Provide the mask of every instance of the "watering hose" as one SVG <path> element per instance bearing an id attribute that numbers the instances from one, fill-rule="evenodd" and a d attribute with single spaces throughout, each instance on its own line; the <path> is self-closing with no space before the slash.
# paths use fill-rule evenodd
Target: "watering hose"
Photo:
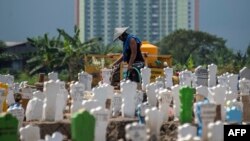
<path id="1" fill-rule="evenodd" d="M 132 67 L 138 74 L 140 82 L 141 84 L 141 75 L 139 71 L 136 67 Z M 127 71 L 126 75 L 127 73 L 126 78 L 128 78 L 130 74 L 130 71 L 128 69 Z"/>

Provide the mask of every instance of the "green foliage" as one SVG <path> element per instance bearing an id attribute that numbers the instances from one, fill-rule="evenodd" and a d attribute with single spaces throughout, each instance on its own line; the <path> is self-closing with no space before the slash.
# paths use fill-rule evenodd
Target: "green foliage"
<path id="1" fill-rule="evenodd" d="M 189 70 L 193 70 L 194 68 L 194 63 L 193 58 L 191 53 L 186 63 L 187 69 Z"/>
<path id="2" fill-rule="evenodd" d="M 34 85 L 37 81 L 38 83 L 38 74 L 32 76 L 28 74 L 30 73 L 25 72 L 21 72 L 19 73 L 15 76 L 15 82 L 18 82 L 19 83 L 23 81 L 28 81 L 29 86 L 30 85 Z"/>

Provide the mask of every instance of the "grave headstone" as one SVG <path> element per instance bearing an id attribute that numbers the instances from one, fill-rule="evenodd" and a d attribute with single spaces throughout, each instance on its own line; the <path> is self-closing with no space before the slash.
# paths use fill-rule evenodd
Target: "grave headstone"
<path id="1" fill-rule="evenodd" d="M 205 100 L 203 99 L 206 98 L 208 99 L 208 87 L 200 85 L 201 86 L 196 87 L 196 102 L 199 101 Z"/>
<path id="2" fill-rule="evenodd" d="M 81 73 L 78 73 L 78 78 L 79 82 L 85 85 L 85 90 L 87 91 L 91 91 L 92 87 L 91 88 L 92 84 L 93 76 L 89 74 L 86 72 L 82 71 Z"/>
<path id="3" fill-rule="evenodd" d="M 63 120 L 63 116 L 64 108 L 65 104 L 64 95 L 63 95 L 59 93 L 57 94 L 57 98 L 55 102 L 56 103 L 55 114 L 55 119 L 53 120 L 58 121 L 59 121 Z"/>
<path id="4" fill-rule="evenodd" d="M 70 108 L 71 114 L 72 114 L 80 109 L 81 107 L 84 95 L 85 88 L 84 84 L 77 82 L 75 83 L 70 85 L 70 94 L 72 99 L 70 100 L 72 100 L 72 104 Z"/>
<path id="5" fill-rule="evenodd" d="M 106 129 L 108 124 L 109 118 L 109 112 L 108 110 L 101 107 L 97 107 L 97 108 L 91 110 L 91 113 L 94 115 L 95 119 L 95 141 L 102 141 L 106 140 L 106 131 L 107 131 Z"/>
<path id="6" fill-rule="evenodd" d="M 239 71 L 240 79 L 244 79 L 243 78 L 250 80 L 250 68 L 245 67 L 243 68 Z"/>
<path id="7" fill-rule="evenodd" d="M 211 88 L 208 88 L 209 92 L 213 98 L 214 101 L 210 101 L 210 102 L 214 102 L 216 105 L 220 105 L 221 107 L 221 117 L 223 122 L 225 119 L 225 107 L 224 109 L 226 102 L 226 87 L 219 85 L 215 86 Z"/>
<path id="8" fill-rule="evenodd" d="M 95 131 L 95 117 L 87 111 L 85 110 L 81 110 L 78 112 L 74 113 L 72 117 L 71 118 L 71 130 L 72 140 L 77 141 L 94 141 Z"/>
<path id="9" fill-rule="evenodd" d="M 212 122 L 208 124 L 208 141 L 224 141 L 224 125 L 221 121 L 217 121 L 214 123 Z"/>
<path id="10" fill-rule="evenodd" d="M 90 99 L 89 100 L 85 100 L 82 102 L 82 106 L 86 111 L 90 112 L 92 108 L 93 109 L 94 109 L 102 105 L 101 104 L 101 103 L 95 99 L 94 100 Z"/>
<path id="11" fill-rule="evenodd" d="M 47 135 L 45 136 L 45 140 L 43 141 L 63 141 L 63 135 L 59 132 L 55 132 L 51 135 L 53 136 Z"/>
<path id="12" fill-rule="evenodd" d="M 57 82 L 52 80 L 50 80 L 44 83 L 44 92 L 46 99 L 45 97 L 43 108 L 43 115 L 42 119 L 46 121 L 53 121 L 55 120 L 56 108 L 56 103 L 57 95 L 60 91 L 59 92 L 60 88 L 60 83 Z"/>
<path id="13" fill-rule="evenodd" d="M 147 85 L 146 86 L 146 90 L 147 100 L 148 102 L 152 107 L 157 105 L 157 101 L 156 92 L 155 92 L 157 88 L 157 87 L 156 83 L 151 83 Z"/>
<path id="14" fill-rule="evenodd" d="M 168 121 L 169 115 L 170 103 L 171 103 L 173 98 L 172 93 L 170 90 L 165 89 L 161 89 L 160 91 L 159 89 L 158 95 L 159 107 L 159 111 L 161 111 L 163 115 L 163 121 Z"/>
<path id="15" fill-rule="evenodd" d="M 196 90 L 188 86 L 183 86 L 179 91 L 180 105 L 180 120 L 181 124 L 187 123 L 191 123 L 193 119 L 192 119 L 193 103 L 195 91 Z"/>
<path id="16" fill-rule="evenodd" d="M 186 137 L 188 135 L 196 136 L 197 132 L 197 128 L 194 126 L 193 126 L 189 123 L 185 123 L 185 124 L 178 126 L 178 139 Z"/>
<path id="17" fill-rule="evenodd" d="M 216 80 L 217 69 L 217 65 L 213 64 L 209 64 L 211 65 L 208 65 L 208 87 L 212 87 L 217 85 Z"/>
<path id="18" fill-rule="evenodd" d="M 141 91 L 137 91 L 137 93 L 134 98 L 135 100 L 135 107 L 139 107 L 137 106 L 143 103 L 143 92 Z"/>
<path id="19" fill-rule="evenodd" d="M 110 80 L 112 69 L 103 68 L 101 71 L 102 83 L 110 84 L 111 83 Z"/>
<path id="20" fill-rule="evenodd" d="M 38 91 L 33 92 L 33 99 L 35 97 L 43 101 L 45 98 L 45 97 L 44 93 L 38 90 Z"/>
<path id="21" fill-rule="evenodd" d="M 190 86 L 191 88 L 192 76 L 192 72 L 187 70 L 180 72 L 179 77 L 179 79 L 180 83 L 178 83 L 182 86 Z"/>
<path id="22" fill-rule="evenodd" d="M 150 132 L 150 138 L 153 140 L 159 140 L 160 133 L 160 129 L 163 122 L 163 117 L 162 113 L 158 110 L 156 109 L 158 108 L 154 107 L 150 109 L 148 109 L 145 111 L 146 115 L 146 118 L 145 119 L 147 128 L 149 128 Z"/>
<path id="23" fill-rule="evenodd" d="M 167 88 L 171 88 L 173 85 L 172 76 L 173 78 L 173 68 L 166 67 L 168 68 L 164 68 L 165 82 L 165 87 Z"/>
<path id="24" fill-rule="evenodd" d="M 212 122 L 214 122 L 216 114 L 216 105 L 211 103 L 206 103 L 208 104 L 202 104 L 201 107 L 202 128 L 202 139 L 205 140 L 203 141 L 208 140 L 208 135 L 207 137 L 208 132 L 207 125 Z"/>
<path id="25" fill-rule="evenodd" d="M 136 123 L 128 124 L 125 126 L 126 133 L 125 138 L 126 136 L 126 140 L 139 141 L 147 141 L 148 139 L 147 134 L 147 130 L 144 124 L 139 124 L 135 122 Z"/>
<path id="26" fill-rule="evenodd" d="M 180 112 L 180 100 L 179 95 L 180 85 L 176 85 L 171 88 L 172 90 L 173 97 L 174 103 L 173 101 L 174 105 L 173 106 L 174 110 L 175 118 L 179 118 Z"/>
<path id="27" fill-rule="evenodd" d="M 7 113 L 1 113 L 0 116 L 0 140 L 3 141 L 17 141 L 18 139 L 18 122 L 17 118 L 12 115 L 13 114 Z"/>
<path id="28" fill-rule="evenodd" d="M 35 97 L 33 98 L 28 102 L 27 107 L 25 113 L 26 117 L 26 121 L 38 120 L 38 121 L 42 120 L 43 106 L 44 102 L 43 104 L 43 100 L 39 99 Z"/>
<path id="29" fill-rule="evenodd" d="M 48 73 L 48 79 L 50 80 L 57 81 L 58 79 L 58 73 L 56 72 L 52 72 Z"/>
<path id="30" fill-rule="evenodd" d="M 112 97 L 114 93 L 114 89 L 113 86 L 112 86 L 108 84 L 103 84 L 99 86 L 92 89 L 93 95 L 93 99 L 94 99 L 98 100 L 101 104 L 102 107 L 105 107 L 107 99 L 111 99 L 111 97 Z"/>
<path id="31" fill-rule="evenodd" d="M 30 124 L 28 125 L 24 126 L 26 127 L 21 127 L 19 131 L 20 133 L 20 137 L 21 141 L 38 141 L 40 138 L 40 128 L 38 126 L 34 126 Z"/>
<path id="32" fill-rule="evenodd" d="M 0 78 L 0 82 L 8 84 L 8 93 L 6 99 L 7 104 L 10 105 L 14 104 L 15 102 L 14 97 L 13 93 L 14 95 L 14 76 L 9 74 L 5 75 L 0 75 L 1 76 Z"/>
<path id="33" fill-rule="evenodd" d="M 232 92 L 233 95 L 237 95 L 238 93 L 238 75 L 236 74 L 230 74 L 228 77 L 228 87 L 229 85 L 228 90 Z"/>
<path id="34" fill-rule="evenodd" d="M 135 116 L 135 112 L 136 106 L 135 107 L 136 100 L 135 102 L 135 97 L 137 94 L 136 89 L 137 91 L 137 84 L 134 82 L 132 82 L 128 80 L 125 82 L 121 82 L 121 94 L 123 98 L 122 105 L 122 116 L 125 117 L 133 117 Z"/>
<path id="35" fill-rule="evenodd" d="M 146 85 L 150 84 L 151 73 L 151 69 L 147 67 L 145 67 L 141 69 L 142 83 L 142 90 L 146 91 L 144 90 L 146 90 Z"/>
<path id="36" fill-rule="evenodd" d="M 165 88 L 165 81 L 163 77 L 161 76 L 159 76 L 155 78 L 155 82 L 157 86 L 157 89 L 164 88 Z"/>
<path id="37" fill-rule="evenodd" d="M 226 76 L 230 75 L 226 73 L 217 77 L 218 80 L 218 84 L 221 86 L 228 87 L 228 77 Z"/>
<path id="38" fill-rule="evenodd" d="M 115 93 L 112 99 L 111 106 L 112 104 L 111 108 L 112 106 L 111 110 L 112 108 L 112 116 L 115 117 L 119 116 L 121 112 L 122 98 L 120 94 L 116 93 Z"/>
<path id="39" fill-rule="evenodd" d="M 243 95 L 250 95 L 250 80 L 248 80 L 244 78 L 240 80 L 239 79 L 239 84 L 240 94 Z"/>
<path id="40" fill-rule="evenodd" d="M 200 85 L 204 86 L 208 86 L 208 70 L 205 68 L 201 66 L 199 66 L 195 69 L 196 81 L 197 82 L 195 82 L 197 86 L 201 86 Z"/>

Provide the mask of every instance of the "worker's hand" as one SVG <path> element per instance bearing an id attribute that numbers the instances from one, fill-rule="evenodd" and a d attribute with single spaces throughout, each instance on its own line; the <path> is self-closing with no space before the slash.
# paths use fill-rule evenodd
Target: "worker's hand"
<path id="1" fill-rule="evenodd" d="M 128 70 L 132 70 L 134 68 L 132 66 L 128 65 Z"/>

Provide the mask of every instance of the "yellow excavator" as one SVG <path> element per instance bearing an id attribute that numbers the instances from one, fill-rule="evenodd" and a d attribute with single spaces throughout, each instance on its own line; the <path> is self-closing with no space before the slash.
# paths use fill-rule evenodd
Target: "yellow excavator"
<path id="1" fill-rule="evenodd" d="M 145 66 L 146 66 L 151 69 L 151 82 L 155 81 L 155 78 L 159 76 L 164 76 L 163 68 L 168 67 L 172 67 L 172 56 L 170 55 L 159 55 L 159 49 L 156 45 L 151 44 L 147 41 L 142 41 L 141 50 L 143 54 L 143 56 L 145 60 Z M 118 59 L 121 54 L 101 55 L 99 55 L 87 54 L 84 59 L 85 67 L 85 71 L 90 74 L 93 75 L 93 79 L 92 84 L 94 86 L 98 84 L 98 83 L 101 79 L 101 69 L 104 68 L 108 68 L 109 65 L 113 62 Z M 121 70 L 120 74 L 122 74 L 123 69 L 119 69 Z M 123 68 L 123 64 L 121 64 L 120 68 Z M 120 75 L 120 80 L 122 79 L 122 75 Z"/>

